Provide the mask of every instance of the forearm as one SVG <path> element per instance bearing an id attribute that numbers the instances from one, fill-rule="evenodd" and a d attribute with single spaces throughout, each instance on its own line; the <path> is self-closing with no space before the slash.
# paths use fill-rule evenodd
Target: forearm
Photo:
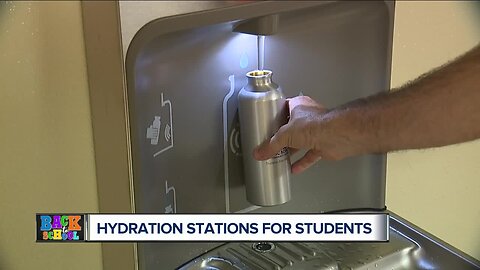
<path id="1" fill-rule="evenodd" d="M 301 172 L 316 162 L 319 158 L 337 160 L 356 155 L 372 153 L 383 153 L 394 150 L 427 148 L 462 142 L 480 138 L 480 45 L 468 53 L 447 65 L 424 76 L 391 93 L 385 93 L 354 101 L 328 111 L 311 98 L 304 96 L 292 98 L 289 102 L 290 118 L 287 124 L 281 127 L 271 139 L 266 141 L 254 151 L 254 157 L 259 160 L 264 160 L 272 157 L 285 147 L 308 150 L 304 156 L 292 164 L 292 172 L 297 173 Z"/>
<path id="2" fill-rule="evenodd" d="M 332 129 L 331 136 L 337 135 L 350 145 L 352 153 L 344 153 L 348 156 L 373 152 L 377 153 L 395 150 L 435 147 L 472 140 L 480 137 L 480 45 L 468 53 L 447 65 L 416 80 L 393 92 L 378 95 L 365 99 L 357 100 L 332 110 L 323 116 L 318 132 L 323 133 L 330 133 L 327 129 Z"/>

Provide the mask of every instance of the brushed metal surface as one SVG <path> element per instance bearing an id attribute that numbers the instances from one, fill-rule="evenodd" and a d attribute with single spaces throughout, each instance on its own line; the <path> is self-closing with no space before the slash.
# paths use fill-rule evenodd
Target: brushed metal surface
<path id="1" fill-rule="evenodd" d="M 395 232 L 390 232 L 390 243 L 322 243 L 308 242 L 304 243 L 292 242 L 285 242 L 275 243 L 275 249 L 269 252 L 265 252 L 261 253 L 254 250 L 251 243 L 229 243 L 217 248 L 178 269 L 185 270 L 210 269 L 211 263 L 221 260 L 224 265 L 229 265 L 230 268 L 217 268 L 220 269 L 243 269 L 266 270 L 294 269 L 317 270 L 350 269 L 365 269 L 369 268 L 374 269 L 416 269 L 413 255 L 419 247 L 414 244 Z"/>
<path id="2" fill-rule="evenodd" d="M 291 196 L 290 179 L 290 162 L 288 150 L 284 149 L 273 158 L 263 161 L 258 161 L 253 158 L 253 152 L 254 148 L 270 138 L 279 128 L 287 122 L 288 109 L 285 97 L 280 87 L 272 81 L 272 72 L 267 70 L 253 71 L 247 73 L 247 83 L 240 91 L 238 95 L 238 108 L 239 112 L 241 145 L 243 156 L 244 173 L 246 189 L 247 200 L 254 205 L 267 206 L 279 205 L 285 203 L 290 200 Z"/>

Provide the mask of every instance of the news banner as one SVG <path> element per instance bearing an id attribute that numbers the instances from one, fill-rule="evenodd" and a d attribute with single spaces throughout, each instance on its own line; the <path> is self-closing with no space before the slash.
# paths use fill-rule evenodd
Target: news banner
<path id="1" fill-rule="evenodd" d="M 336 241 L 354 241 L 383 242 L 389 240 L 389 215 L 384 213 L 340 214 L 53 214 L 36 214 L 37 242 L 137 242 L 148 241 L 173 242 L 196 242 L 200 241 L 211 242 L 246 241 L 323 241 L 327 242 Z"/>

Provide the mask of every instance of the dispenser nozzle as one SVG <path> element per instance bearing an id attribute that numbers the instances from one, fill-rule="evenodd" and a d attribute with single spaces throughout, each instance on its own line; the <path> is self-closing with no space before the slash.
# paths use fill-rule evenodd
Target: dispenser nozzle
<path id="1" fill-rule="evenodd" d="M 233 32 L 237 32 L 255 35 L 264 36 L 272 35 L 276 33 L 278 28 L 279 21 L 279 17 L 278 13 L 273 15 L 269 15 L 247 20 L 241 21 L 233 27 Z"/>

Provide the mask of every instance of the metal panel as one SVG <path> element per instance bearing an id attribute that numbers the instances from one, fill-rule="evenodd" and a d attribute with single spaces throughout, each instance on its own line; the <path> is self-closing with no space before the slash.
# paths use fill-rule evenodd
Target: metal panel
<path id="1" fill-rule="evenodd" d="M 238 20 L 275 12 L 275 5 L 262 4 L 254 9 L 250 5 L 168 18 L 153 22 L 137 33 L 127 55 L 127 76 L 131 129 L 136 211 L 142 213 L 163 213 L 180 212 L 185 213 L 254 211 L 246 201 L 242 175 L 236 95 L 245 82 L 245 72 L 256 68 L 256 37 L 232 32 L 232 24 Z M 331 107 L 356 98 L 387 90 L 389 85 L 390 58 L 393 21 L 391 5 L 380 2 L 347 2 L 322 4 L 304 10 L 295 5 L 276 7 L 281 14 L 279 32 L 266 40 L 266 68 L 273 70 L 275 81 L 279 83 L 287 96 L 295 96 L 302 92 Z M 369 155 L 336 162 L 321 161 L 305 173 L 294 177 L 292 185 L 292 200 L 284 205 L 254 210 L 259 212 L 321 212 L 346 209 L 383 209 L 385 202 L 385 155 Z M 153 244 L 138 244 L 141 269 L 174 268 L 216 244 Z"/>

